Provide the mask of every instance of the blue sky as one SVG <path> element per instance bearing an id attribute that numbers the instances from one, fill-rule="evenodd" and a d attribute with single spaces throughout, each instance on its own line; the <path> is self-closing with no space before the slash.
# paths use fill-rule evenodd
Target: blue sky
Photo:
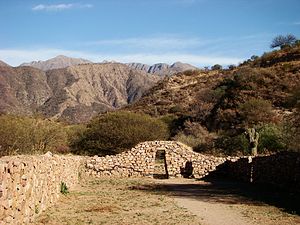
<path id="1" fill-rule="evenodd" d="M 113 60 L 123 62 L 139 62 L 151 64 L 159 62 L 171 63 L 177 61 L 181 61 L 200 66 L 212 65 L 218 63 L 224 65 L 240 62 L 254 55 L 260 55 L 266 51 L 270 51 L 269 45 L 275 35 L 292 33 L 300 39 L 300 0 L 294 0 L 97 0 L 87 0 L 83 1 L 71 0 L 0 0 L 0 25 L 2 29 L 0 36 L 0 59 L 15 66 L 21 63 L 36 60 L 45 60 L 58 55 L 86 58 L 98 63 L 104 60 Z"/>

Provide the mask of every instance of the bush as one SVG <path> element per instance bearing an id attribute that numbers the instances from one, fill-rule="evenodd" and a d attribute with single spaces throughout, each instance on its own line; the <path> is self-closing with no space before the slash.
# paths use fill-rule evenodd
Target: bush
<path id="1" fill-rule="evenodd" d="M 45 120 L 38 118 L 25 117 L 8 115 L 0 115 L 0 156 L 6 155 L 17 154 L 29 154 L 44 153 L 48 151 L 56 151 L 59 147 L 63 146 L 67 146 L 67 128 L 63 125 L 59 123 L 48 120 Z"/>
<path id="2" fill-rule="evenodd" d="M 212 70 L 221 70 L 222 68 L 222 66 L 218 64 L 216 64 L 212 66 L 211 69 Z"/>
<path id="3" fill-rule="evenodd" d="M 239 112 L 244 122 L 246 127 L 251 127 L 256 125 L 260 125 L 266 123 L 272 122 L 274 120 L 275 116 L 272 110 L 272 104 L 268 101 L 261 99 L 257 99 L 253 98 L 248 101 L 244 103 L 239 105 Z"/>
<path id="4" fill-rule="evenodd" d="M 101 115 L 95 118 L 87 125 L 87 129 L 82 131 L 79 135 L 77 134 L 78 139 L 73 141 L 72 145 L 73 149 L 72 151 L 77 154 L 98 155 L 116 154 L 129 149 L 141 142 L 157 140 L 166 140 L 169 136 L 168 128 L 166 124 L 160 120 L 151 117 L 147 115 L 128 112 L 112 112 Z"/>
<path id="5" fill-rule="evenodd" d="M 260 153 L 271 152 L 275 152 L 284 150 L 286 146 L 284 142 L 284 136 L 282 128 L 278 126 L 272 124 L 268 124 L 259 129 L 260 139 L 259 137 L 258 152 Z"/>
<path id="6" fill-rule="evenodd" d="M 288 150 L 300 152 L 300 87 L 298 86 L 289 100 L 289 106 L 294 108 L 294 112 L 289 116 L 286 118 L 285 127 L 285 140 Z"/>
<path id="7" fill-rule="evenodd" d="M 237 70 L 234 74 L 234 78 L 233 80 L 229 80 L 227 81 L 233 88 L 237 88 L 241 90 L 255 90 L 260 86 L 264 85 L 264 81 L 263 77 L 266 76 L 263 74 L 268 74 L 268 71 L 265 69 L 259 69 L 253 68 L 246 66 L 248 67 L 242 67 Z"/>
<path id="8" fill-rule="evenodd" d="M 226 155 L 249 155 L 249 142 L 245 135 L 246 134 L 241 134 L 233 136 L 230 135 L 225 133 L 226 134 L 222 134 L 218 139 L 216 139 L 215 147 L 225 154 Z"/>
<path id="9" fill-rule="evenodd" d="M 179 114 L 184 112 L 184 108 L 183 110 L 182 106 L 178 105 L 174 105 L 176 106 L 173 106 L 169 109 L 169 113 L 174 114 Z"/>
<path id="10" fill-rule="evenodd" d="M 199 124 L 200 123 L 195 123 L 188 121 L 187 120 L 184 124 L 184 129 L 177 134 L 173 139 L 177 141 L 181 142 L 193 148 L 194 151 L 200 152 L 204 152 L 209 150 L 212 146 L 214 135 L 213 133 L 209 133 L 207 129 Z"/>
<path id="11" fill-rule="evenodd" d="M 168 128 L 170 137 L 174 137 L 182 128 L 183 127 L 185 122 L 188 118 L 187 116 L 178 116 L 173 114 L 170 114 L 160 117 L 160 120 L 166 124 Z"/>

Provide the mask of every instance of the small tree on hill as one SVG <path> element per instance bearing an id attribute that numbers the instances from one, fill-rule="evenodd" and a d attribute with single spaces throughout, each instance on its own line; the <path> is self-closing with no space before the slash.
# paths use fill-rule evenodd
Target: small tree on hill
<path id="1" fill-rule="evenodd" d="M 218 64 L 216 64 L 210 68 L 213 70 L 221 70 L 222 68 L 222 66 Z"/>
<path id="2" fill-rule="evenodd" d="M 274 38 L 270 46 L 271 48 L 275 48 L 280 47 L 282 50 L 285 47 L 294 45 L 297 40 L 297 39 L 294 35 L 290 34 L 289 34 L 285 36 L 283 35 L 279 35 Z"/>

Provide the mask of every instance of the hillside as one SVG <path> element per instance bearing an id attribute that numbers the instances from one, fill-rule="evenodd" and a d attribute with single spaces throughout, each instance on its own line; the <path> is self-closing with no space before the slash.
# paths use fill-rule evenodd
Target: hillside
<path id="1" fill-rule="evenodd" d="M 17 114 L 31 114 L 37 111 L 38 107 L 44 104 L 47 99 L 52 95 L 52 89 L 48 86 L 46 74 L 42 71 L 35 68 L 29 67 L 19 67 L 15 68 L 6 66 L 0 66 L 0 112 L 7 112 Z"/>
<path id="2" fill-rule="evenodd" d="M 278 133 L 287 122 L 291 122 L 297 120 L 294 115 L 295 109 L 295 105 L 291 104 L 291 97 L 300 86 L 300 46 L 293 47 L 267 53 L 260 57 L 246 61 L 236 68 L 220 70 L 200 71 L 189 71 L 177 74 L 171 77 L 166 77 L 149 91 L 137 102 L 126 107 L 125 110 L 136 112 L 143 112 L 155 116 L 166 116 L 176 119 L 172 129 L 176 129 L 175 134 L 173 131 L 173 136 L 185 134 L 185 140 L 190 140 L 192 135 L 194 142 L 202 140 L 202 144 L 212 136 L 222 142 L 227 147 L 233 147 L 235 151 L 239 148 L 228 142 L 226 135 L 230 135 L 233 141 L 243 141 L 244 136 L 238 136 L 239 140 L 235 139 L 235 135 L 243 134 L 246 127 L 256 127 L 263 130 L 266 125 L 274 128 L 265 128 Z M 280 138 L 283 138 L 278 136 L 268 144 L 277 142 L 281 145 Z M 272 134 L 274 139 L 276 134 Z M 220 136 L 215 134 L 223 134 Z"/>
<path id="3" fill-rule="evenodd" d="M 71 66 L 82 64 L 85 64 L 92 63 L 91 61 L 83 59 L 78 58 L 74 58 L 68 57 L 61 55 L 60 55 L 45 61 L 35 61 L 21 64 L 20 66 L 29 66 L 40 69 L 44 71 L 46 71 L 54 69 L 65 68 Z"/>
<path id="4" fill-rule="evenodd" d="M 158 81 L 158 77 L 147 74 L 139 71 L 133 70 L 122 64 L 114 63 L 108 63 L 106 64 L 100 64 L 78 65 L 64 69 L 52 70 L 47 72 L 47 81 L 53 92 L 53 94 L 41 108 L 40 110 L 48 117 L 52 117 L 61 118 L 68 121 L 80 122 L 89 120 L 94 115 L 100 112 L 104 112 L 110 110 L 126 105 L 135 101 L 141 97 L 142 93 L 151 87 Z"/>
<path id="5" fill-rule="evenodd" d="M 176 74 L 170 77 L 166 77 L 146 93 L 139 101 L 125 108 L 131 111 L 143 112 L 155 116 L 171 114 L 182 115 L 190 115 L 194 113 L 195 109 L 195 102 L 197 101 L 197 97 L 200 91 L 213 89 L 224 79 L 225 75 L 216 71 L 207 71 L 198 70 L 194 71 L 190 71 Z"/>
<path id="6" fill-rule="evenodd" d="M 61 69 L 56 69 L 45 72 L 35 68 L 22 66 L 16 68 L 4 66 L 0 66 L 0 111 L 8 113 L 28 115 L 35 113 L 40 113 L 47 117 L 58 118 L 70 122 L 84 122 L 88 120 L 97 113 L 115 109 L 135 101 L 140 98 L 143 93 L 154 85 L 159 79 L 159 77 L 132 69 L 123 64 L 113 63 L 108 63 L 104 64 L 91 64 L 79 65 Z"/>
<path id="7" fill-rule="evenodd" d="M 197 70 L 198 68 L 189 64 L 185 63 L 177 62 L 171 65 L 163 63 L 158 63 L 151 66 L 146 64 L 138 63 L 131 63 L 125 64 L 132 68 L 139 70 L 145 71 L 145 72 L 162 76 L 169 76 L 177 73 L 182 72 L 189 70 Z"/>
<path id="8" fill-rule="evenodd" d="M 0 67 L 3 66 L 9 66 L 7 67 L 11 66 L 6 63 L 0 60 Z"/>

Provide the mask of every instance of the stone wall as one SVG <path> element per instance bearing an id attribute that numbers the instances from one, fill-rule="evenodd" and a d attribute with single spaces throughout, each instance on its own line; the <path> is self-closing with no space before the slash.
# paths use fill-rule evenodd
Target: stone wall
<path id="1" fill-rule="evenodd" d="M 222 174 L 238 180 L 249 182 L 257 184 L 266 184 L 280 187 L 285 188 L 291 190 L 300 191 L 300 153 L 290 152 L 282 152 L 277 154 L 266 156 L 259 156 L 247 159 L 247 158 L 240 159 L 235 162 L 228 162 L 219 170 L 223 170 Z"/>
<path id="2" fill-rule="evenodd" d="M 32 221 L 40 212 L 48 207 L 56 201 L 61 194 L 60 189 L 61 182 L 65 182 L 69 188 L 71 188 L 78 183 L 78 176 L 80 164 L 82 163 L 82 158 L 74 156 L 59 156 L 48 153 L 41 156 L 22 156 L 4 157 L 0 158 L 0 224 L 26 224 Z"/>
<path id="3" fill-rule="evenodd" d="M 61 194 L 60 189 L 61 182 L 65 182 L 70 189 L 79 182 L 79 173 L 81 169 L 89 175 L 95 177 L 111 176 L 122 177 L 137 177 L 144 176 L 153 177 L 155 170 L 155 160 L 157 151 L 164 152 L 164 160 L 166 173 L 169 178 L 185 176 L 199 178 L 214 174 L 225 176 L 230 176 L 243 181 L 264 184 L 270 184 L 300 191 L 300 153 L 280 153 L 275 155 L 267 156 L 235 158 L 223 158 L 199 154 L 192 151 L 192 149 L 178 142 L 166 141 L 153 141 L 141 143 L 136 146 L 129 151 L 113 156 L 97 157 L 61 156 L 53 155 L 50 153 L 40 156 L 24 156 L 4 157 L 0 158 L 0 224 L 26 224 L 33 221 L 36 216 L 42 211 L 53 204 L 57 200 Z"/>
<path id="4" fill-rule="evenodd" d="M 135 176 L 135 177 L 142 176 L 153 176 L 155 164 L 155 156 L 157 151 L 164 151 L 165 153 L 166 170 L 169 177 L 180 177 L 186 175 L 190 175 L 199 178 L 205 176 L 211 171 L 215 170 L 217 166 L 225 162 L 228 158 L 221 158 L 212 156 L 208 156 L 193 152 L 192 149 L 181 143 L 170 141 L 154 141 L 148 142 L 140 143 L 129 151 L 118 154 L 119 155 L 100 157 L 96 156 L 88 160 L 86 164 L 86 171 L 89 175 L 97 177 L 108 176 L 128 177 Z"/>

